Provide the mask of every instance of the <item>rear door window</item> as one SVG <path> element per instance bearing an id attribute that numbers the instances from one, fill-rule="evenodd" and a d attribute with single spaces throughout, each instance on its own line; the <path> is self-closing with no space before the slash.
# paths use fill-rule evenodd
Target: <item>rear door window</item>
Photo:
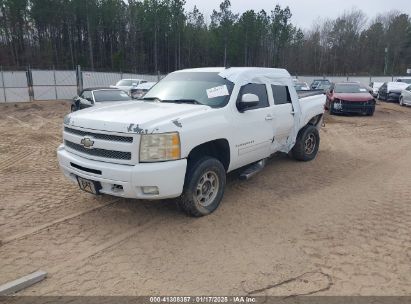
<path id="1" fill-rule="evenodd" d="M 291 98 L 288 86 L 276 85 L 271 85 L 273 96 L 275 106 L 276 105 L 291 103 Z"/>

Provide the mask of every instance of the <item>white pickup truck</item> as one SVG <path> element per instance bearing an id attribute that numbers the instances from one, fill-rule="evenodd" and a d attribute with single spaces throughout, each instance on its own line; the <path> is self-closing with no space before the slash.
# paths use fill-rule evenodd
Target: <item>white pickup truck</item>
<path id="1" fill-rule="evenodd" d="M 126 198 L 151 199 L 177 198 L 182 209 L 192 216 L 202 216 L 213 212 L 219 205 L 223 196 L 226 180 L 226 173 L 243 167 L 243 172 L 240 177 L 246 179 L 262 169 L 267 158 L 275 152 L 289 152 L 295 159 L 305 161 L 315 159 L 320 141 L 318 130 L 321 126 L 325 100 L 324 94 L 299 99 L 290 75 L 285 69 L 255 68 L 201 68 L 177 71 L 170 74 L 153 87 L 142 100 L 101 107 L 94 107 L 69 114 L 64 118 L 63 144 L 59 146 L 57 153 L 60 166 L 66 177 L 78 184 L 81 189 L 96 194 L 102 193 Z"/>

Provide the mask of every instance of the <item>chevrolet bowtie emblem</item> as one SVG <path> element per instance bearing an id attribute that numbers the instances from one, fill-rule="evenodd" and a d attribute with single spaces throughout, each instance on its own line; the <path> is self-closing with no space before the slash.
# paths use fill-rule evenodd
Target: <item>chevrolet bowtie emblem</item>
<path id="1" fill-rule="evenodd" d="M 84 148 L 88 149 L 92 149 L 94 144 L 94 141 L 89 137 L 85 137 L 81 140 L 81 144 L 82 144 Z"/>

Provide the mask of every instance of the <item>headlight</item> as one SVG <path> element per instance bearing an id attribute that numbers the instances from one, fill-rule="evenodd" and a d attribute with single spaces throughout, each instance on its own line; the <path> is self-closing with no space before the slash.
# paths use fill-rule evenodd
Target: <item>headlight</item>
<path id="1" fill-rule="evenodd" d="M 71 114 L 67 114 L 64 118 L 63 123 L 67 125 L 70 124 L 71 118 Z"/>
<path id="2" fill-rule="evenodd" d="M 154 162 L 176 160 L 181 158 L 181 153 L 179 133 L 174 131 L 173 133 L 151 134 L 142 134 L 140 142 L 140 162 Z"/>

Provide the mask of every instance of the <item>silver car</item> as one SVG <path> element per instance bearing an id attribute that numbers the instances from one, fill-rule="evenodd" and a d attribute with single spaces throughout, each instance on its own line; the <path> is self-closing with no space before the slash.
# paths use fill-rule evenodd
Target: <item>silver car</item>
<path id="1" fill-rule="evenodd" d="M 410 105 L 411 105 L 411 85 L 410 85 L 403 90 L 402 91 L 400 96 L 399 103 L 401 106 Z"/>

